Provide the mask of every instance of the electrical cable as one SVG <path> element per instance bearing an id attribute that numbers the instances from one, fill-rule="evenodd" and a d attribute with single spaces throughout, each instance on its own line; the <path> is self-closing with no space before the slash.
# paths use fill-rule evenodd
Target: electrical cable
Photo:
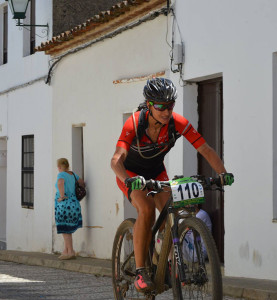
<path id="1" fill-rule="evenodd" d="M 172 26 L 172 43 L 170 55 L 171 67 L 171 71 L 174 73 L 180 73 L 179 80 L 179 85 L 182 87 L 186 86 L 189 83 L 183 79 L 183 63 L 178 64 L 176 69 L 173 69 L 174 55 L 173 51 L 175 42 L 174 37 L 175 39 L 175 25 L 177 28 L 178 32 L 181 42 L 182 48 L 181 46 L 182 52 L 184 48 L 184 44 L 183 40 L 182 35 L 178 21 L 173 8 L 171 8 L 171 12 L 173 17 Z M 182 53 L 182 58 L 184 55 L 184 53 Z"/>
<path id="2" fill-rule="evenodd" d="M 133 28 L 138 26 L 143 23 L 153 20 L 158 17 L 162 14 L 166 15 L 167 11 L 167 7 L 166 9 L 165 7 L 158 10 L 148 14 L 144 17 L 130 24 L 120 28 L 99 38 L 97 38 L 83 45 L 72 50 L 70 50 L 57 58 L 55 58 L 55 62 L 53 63 L 49 69 L 47 78 L 45 82 L 46 84 L 50 84 L 51 82 L 51 77 L 53 76 L 53 72 L 54 68 L 62 59 L 68 55 L 78 52 L 93 45 L 94 44 L 107 39 L 112 38 L 121 33 L 125 31 Z"/>

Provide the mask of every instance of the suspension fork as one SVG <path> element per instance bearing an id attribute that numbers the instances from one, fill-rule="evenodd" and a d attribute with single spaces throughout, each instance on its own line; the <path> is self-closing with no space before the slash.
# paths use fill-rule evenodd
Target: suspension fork
<path id="1" fill-rule="evenodd" d="M 182 282 L 186 282 L 185 267 L 183 260 L 183 256 L 179 239 L 178 234 L 178 228 L 179 218 L 175 216 L 174 209 L 170 206 L 168 209 L 169 218 L 169 222 L 171 230 L 172 237 L 174 250 L 174 254 L 176 259 L 176 261 L 178 268 L 179 280 Z"/>

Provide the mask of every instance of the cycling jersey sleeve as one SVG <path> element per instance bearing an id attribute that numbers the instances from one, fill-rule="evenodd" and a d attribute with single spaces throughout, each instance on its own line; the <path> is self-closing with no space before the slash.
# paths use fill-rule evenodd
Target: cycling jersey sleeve
<path id="1" fill-rule="evenodd" d="M 133 120 L 133 116 L 131 115 L 126 121 L 123 127 L 121 134 L 119 138 L 116 146 L 119 147 L 126 149 L 128 152 L 135 136 L 136 135 L 135 132 Z M 137 112 L 135 113 L 136 125 L 138 125 L 138 120 L 139 112 Z"/>
<path id="2" fill-rule="evenodd" d="M 197 132 L 186 118 L 176 113 L 173 113 L 174 120 L 175 122 L 175 126 L 176 130 L 188 140 L 193 146 L 196 150 L 198 148 L 206 142 L 204 138 L 202 137 L 200 133 Z"/>

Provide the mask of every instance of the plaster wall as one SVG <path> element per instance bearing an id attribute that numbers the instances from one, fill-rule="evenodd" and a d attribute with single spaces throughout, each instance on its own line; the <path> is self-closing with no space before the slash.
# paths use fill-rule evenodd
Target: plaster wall
<path id="1" fill-rule="evenodd" d="M 52 248 L 52 220 L 51 216 L 52 212 L 53 200 L 51 191 L 52 177 L 51 169 L 52 151 L 52 123 L 51 112 L 52 102 L 51 88 L 42 81 L 38 81 L 29 87 L 22 88 L 4 95 L 0 97 L 0 104 L 3 97 L 7 98 L 7 105 L 8 113 L 7 124 L 8 130 L 7 134 L 8 138 L 7 145 L 7 226 L 6 232 L 7 236 L 7 249 L 13 250 L 51 252 Z M 34 134 L 34 209 L 21 208 L 21 165 L 22 135 L 29 135 Z"/>
<path id="2" fill-rule="evenodd" d="M 273 202 L 277 200 L 273 196 L 273 185 L 275 181 L 273 177 L 273 145 L 272 136 L 276 133 L 277 127 L 273 127 L 272 108 L 273 104 L 272 67 L 272 55 L 277 49 L 277 39 L 272 39 L 277 25 L 276 15 L 277 5 L 276 1 L 222 1 L 216 0 L 206 1 L 202 0 L 196 1 L 176 0 L 176 11 L 178 22 L 185 47 L 185 69 L 184 76 L 186 80 L 197 81 L 205 79 L 216 74 L 223 74 L 224 128 L 224 160 L 227 170 L 235 174 L 235 185 L 226 188 L 225 199 L 225 274 L 229 276 L 235 276 L 260 278 L 276 280 L 277 276 L 276 262 L 277 256 L 277 241 L 274 237 L 277 233 L 277 224 L 272 222 L 273 214 Z"/>
<path id="3" fill-rule="evenodd" d="M 17 250 L 51 252 L 52 248 L 52 206 L 53 202 L 51 190 L 52 178 L 51 167 L 52 154 L 51 150 L 52 144 L 52 123 L 51 112 L 52 99 L 51 89 L 40 79 L 48 73 L 48 57 L 41 53 L 23 56 L 27 54 L 26 45 L 29 46 L 29 31 L 16 26 L 16 20 L 12 19 L 11 11 L 8 6 L 8 62 L 0 67 L 0 137 L 7 137 L 7 166 L 1 172 L 1 183 L 0 192 L 1 202 L 4 208 L 3 200 L 5 195 L 6 205 L 5 216 L 7 221 L 5 232 L 7 239 L 7 249 Z M 21 208 L 21 163 L 22 135 L 34 134 L 35 142 L 34 197 L 34 209 Z M 49 33 L 43 32 L 43 28 L 36 27 L 36 45 L 50 38 L 52 34 L 52 0 L 36 1 L 36 24 L 49 24 Z M 0 0 L 0 12 L 7 5 L 6 1 Z M 3 189 L 5 178 L 7 182 L 5 194 Z M 29 23 L 27 11 L 27 17 L 22 23 Z M 1 220 L 4 220 L 4 216 L 1 215 Z M 3 208 L 0 213 L 5 213 Z"/>
<path id="4" fill-rule="evenodd" d="M 1 242 L 6 242 L 6 202 L 7 204 L 6 197 L 6 181 L 7 173 L 6 162 L 7 146 L 6 139 L 2 138 L 2 140 L 0 137 L 0 250 L 1 248 Z"/>
<path id="5" fill-rule="evenodd" d="M 123 126 L 123 114 L 132 112 L 143 99 L 142 91 L 146 80 L 129 83 L 113 84 L 114 80 L 133 78 L 166 70 L 166 76 L 170 78 L 178 85 L 178 78 L 169 73 L 169 48 L 165 41 L 166 35 L 167 19 L 164 15 L 130 30 L 126 31 L 112 39 L 105 40 L 75 54 L 68 56 L 61 60 L 56 69 L 52 80 L 54 105 L 53 106 L 53 158 L 66 157 L 71 161 L 72 153 L 72 125 L 82 123 L 86 124 L 83 129 L 84 137 L 84 177 L 88 190 L 88 197 L 81 203 L 84 222 L 84 227 L 74 233 L 74 246 L 83 255 L 89 255 L 101 258 L 111 258 L 112 245 L 114 236 L 117 228 L 124 218 L 124 205 L 122 192 L 117 187 L 114 174 L 110 167 L 110 160 L 115 150 L 115 146 Z M 182 172 L 183 150 L 183 144 L 180 138 L 166 162 L 170 176 Z M 62 237 L 54 235 L 54 251 L 62 251 Z M 183 114 L 183 91 L 181 87 L 176 111 Z M 180 157 L 180 163 L 173 167 L 174 155 Z M 53 175 L 56 179 L 57 172 L 54 164 Z M 67 117 L 61 119 L 61 115 Z"/>
<path id="6" fill-rule="evenodd" d="M 45 53 L 37 53 L 23 57 L 24 55 L 24 44 L 23 39 L 27 37 L 24 33 L 27 29 L 23 29 L 16 26 L 16 20 L 12 19 L 11 10 L 8 7 L 8 61 L 5 65 L 0 65 L 0 93 L 7 90 L 15 87 L 19 85 L 24 84 L 46 75 L 48 70 L 48 57 L 43 54 Z M 49 31 L 47 36 L 46 32 L 42 32 L 43 28 L 36 27 L 36 45 L 51 38 L 52 34 L 52 0 L 46 0 L 44 1 L 36 1 L 36 24 L 49 24 Z M 5 0 L 0 0 L 0 8 L 7 4 Z M 26 23 L 29 23 L 25 20 L 22 20 Z"/>
<path id="7" fill-rule="evenodd" d="M 4 244 L 6 247 L 6 225 L 7 195 L 7 118 L 8 114 L 7 107 L 7 96 L 0 96 L 0 249 L 5 249 Z"/>

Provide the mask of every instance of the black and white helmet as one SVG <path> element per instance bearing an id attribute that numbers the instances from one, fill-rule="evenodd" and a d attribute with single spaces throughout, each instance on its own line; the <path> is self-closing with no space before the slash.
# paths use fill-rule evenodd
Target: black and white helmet
<path id="1" fill-rule="evenodd" d="M 176 100 L 177 96 L 177 92 L 176 88 L 172 82 L 171 80 L 163 78 L 154 78 L 149 80 L 148 79 L 147 83 L 144 88 L 143 93 L 144 96 L 146 100 L 150 100 L 157 102 L 171 102 Z"/>

